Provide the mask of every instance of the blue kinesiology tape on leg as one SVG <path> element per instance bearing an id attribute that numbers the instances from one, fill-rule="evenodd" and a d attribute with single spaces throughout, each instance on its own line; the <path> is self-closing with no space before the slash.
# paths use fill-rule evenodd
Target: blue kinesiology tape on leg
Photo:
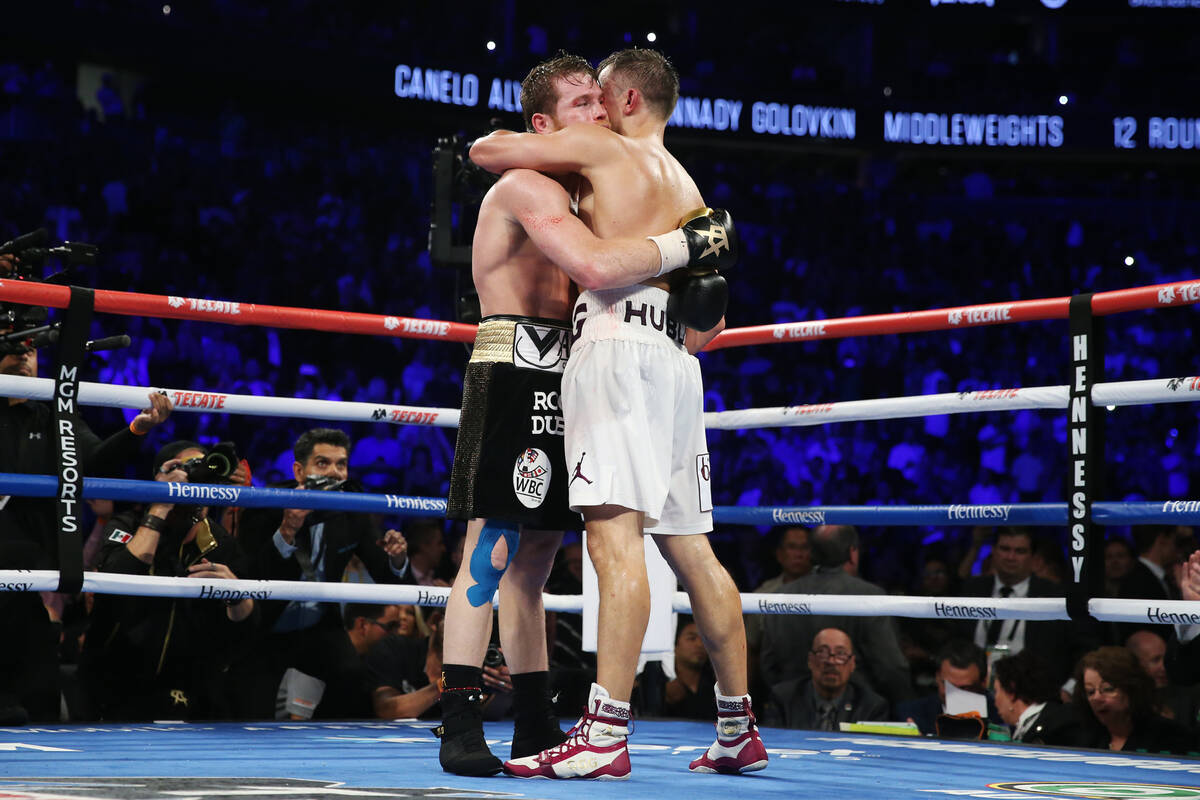
<path id="1" fill-rule="evenodd" d="M 519 545 L 519 532 L 517 524 L 501 521 L 488 520 L 480 532 L 475 548 L 470 555 L 469 572 L 476 583 L 467 589 L 467 597 L 472 606 L 480 607 L 491 601 L 499 585 L 500 579 L 515 555 Z M 507 546 L 507 558 L 503 568 L 497 569 L 492 562 L 492 553 L 495 546 L 502 536 Z"/>

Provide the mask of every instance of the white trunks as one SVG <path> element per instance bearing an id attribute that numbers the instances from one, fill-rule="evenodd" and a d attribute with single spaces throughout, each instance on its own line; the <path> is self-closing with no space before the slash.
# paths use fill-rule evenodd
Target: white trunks
<path id="1" fill-rule="evenodd" d="M 653 287 L 637 286 L 620 289 L 583 292 L 575 304 L 572 329 L 576 338 L 562 378 L 562 393 L 570 509 L 609 504 L 645 512 L 647 533 L 694 534 L 712 531 L 710 467 L 703 420 L 703 393 L 699 362 L 684 349 L 685 327 L 666 315 L 667 292 Z"/>

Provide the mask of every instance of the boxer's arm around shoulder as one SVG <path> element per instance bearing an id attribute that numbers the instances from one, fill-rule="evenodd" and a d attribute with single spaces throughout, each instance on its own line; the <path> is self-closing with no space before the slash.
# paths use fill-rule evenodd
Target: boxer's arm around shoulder
<path id="1" fill-rule="evenodd" d="M 515 223 L 520 225 L 534 245 L 584 290 L 595 290 L 633 285 L 659 274 L 662 259 L 658 245 L 649 239 L 599 239 L 572 213 L 569 195 L 558 182 L 538 172 L 524 169 L 507 171 L 494 188 L 496 202 L 502 203 Z"/>
<path id="2" fill-rule="evenodd" d="M 590 124 L 574 124 L 553 133 L 541 134 L 497 131 L 475 141 L 470 150 L 470 159 L 481 168 L 498 174 L 510 169 L 522 168 L 555 173 L 582 172 L 613 157 L 619 145 L 616 134 L 604 127 Z"/>

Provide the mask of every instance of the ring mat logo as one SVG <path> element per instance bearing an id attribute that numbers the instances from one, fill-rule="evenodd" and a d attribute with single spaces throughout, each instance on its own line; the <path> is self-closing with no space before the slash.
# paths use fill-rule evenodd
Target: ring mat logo
<path id="1" fill-rule="evenodd" d="M 1101 800 L 1115 800 L 1119 798 L 1143 798 L 1155 800 L 1200 800 L 1200 788 L 1183 786 L 1155 784 L 1098 782 L 1022 782 L 989 784 L 989 788 L 1008 790 L 1040 795 L 1067 798 L 1097 798 Z"/>
<path id="2" fill-rule="evenodd" d="M 515 793 L 448 788 L 350 787 L 337 781 L 280 778 L 132 777 L 77 777 L 73 778 L 0 778 L 0 797 L 22 800 L 60 800 L 73 797 L 90 800 L 177 800 L 181 797 L 202 796 L 206 800 L 244 800 L 250 794 L 257 800 L 331 800 L 345 798 L 385 798 L 452 797 L 485 800 L 506 800 L 522 796 Z"/>

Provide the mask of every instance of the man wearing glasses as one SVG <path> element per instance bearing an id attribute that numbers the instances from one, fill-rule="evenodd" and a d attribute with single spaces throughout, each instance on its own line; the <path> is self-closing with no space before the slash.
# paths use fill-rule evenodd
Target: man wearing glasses
<path id="1" fill-rule="evenodd" d="M 863 685 L 850 681 L 856 666 L 852 640 L 843 630 L 825 627 L 814 639 L 807 659 L 811 677 L 794 679 L 777 684 L 771 688 L 770 704 L 764 717 L 766 724 L 781 727 L 828 731 L 839 731 L 841 722 L 884 720 L 888 718 L 888 704 L 883 698 Z"/>
<path id="2" fill-rule="evenodd" d="M 369 696 L 372 716 L 386 719 L 415 718 L 424 714 L 437 704 L 441 694 L 436 683 L 442 669 L 441 613 L 436 611 L 429 619 L 430 638 L 416 638 L 399 635 L 404 625 L 400 605 L 379 605 L 350 603 L 346 606 L 344 617 L 348 637 L 363 663 L 362 681 Z"/>
<path id="3" fill-rule="evenodd" d="M 825 628 L 836 627 L 847 633 L 862 661 L 857 664 L 862 669 L 857 679 L 882 695 L 893 704 L 905 701 L 912 696 L 908 661 L 900 647 L 893 619 L 882 616 L 847 617 L 819 615 L 769 615 L 764 618 L 760 668 L 763 680 L 769 687 L 789 679 L 810 677 L 806 657 L 817 634 Z M 858 577 L 859 541 L 857 530 L 849 525 L 822 525 L 813 530 L 810 539 L 814 571 L 782 586 L 776 591 L 786 594 L 838 595 L 884 595 L 884 589 Z"/>

